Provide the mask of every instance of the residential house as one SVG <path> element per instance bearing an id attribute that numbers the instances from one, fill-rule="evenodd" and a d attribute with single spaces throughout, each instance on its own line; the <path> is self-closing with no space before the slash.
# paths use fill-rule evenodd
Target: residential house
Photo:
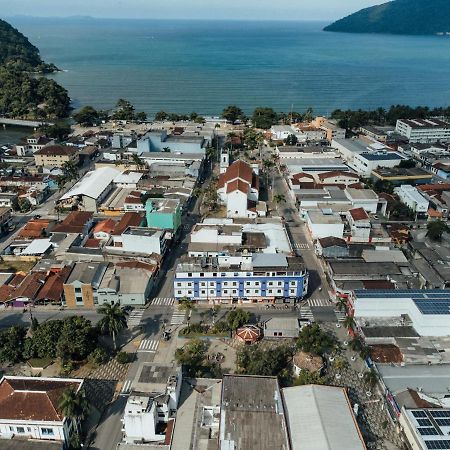
<path id="1" fill-rule="evenodd" d="M 145 207 L 146 213 L 147 226 L 153 228 L 164 230 L 169 230 L 176 233 L 181 224 L 181 202 L 177 199 L 155 199 L 151 198 L 146 201 Z"/>
<path id="2" fill-rule="evenodd" d="M 428 216 L 429 202 L 416 187 L 409 185 L 405 184 L 395 188 L 394 191 L 398 196 L 401 202 L 407 206 L 413 211 L 417 218 L 425 218 Z"/>
<path id="3" fill-rule="evenodd" d="M 306 210 L 306 225 L 312 239 L 316 239 L 329 237 L 333 237 L 342 239 L 344 234 L 344 223 L 340 214 L 333 212 L 330 208 L 318 209 L 320 210 L 310 209 Z"/>
<path id="4" fill-rule="evenodd" d="M 72 435 L 77 427 L 75 418 L 65 416 L 60 406 L 63 393 L 69 388 L 77 393 L 82 389 L 83 383 L 82 379 L 9 376 L 4 376 L 0 382 L 0 439 L 31 440 L 38 442 L 49 442 L 56 441 L 61 443 L 64 448 L 69 444 Z"/>
<path id="5" fill-rule="evenodd" d="M 63 221 L 54 227 L 53 232 L 66 233 L 74 233 L 81 234 L 85 236 L 88 235 L 93 224 L 93 213 L 88 211 L 72 211 Z"/>
<path id="6" fill-rule="evenodd" d="M 340 127 L 333 122 L 323 117 L 316 117 L 311 123 L 312 127 L 317 127 L 325 131 L 326 135 L 326 139 L 330 142 L 334 139 L 344 139 L 346 134 L 346 130 Z"/>
<path id="7" fill-rule="evenodd" d="M 350 229 L 352 241 L 367 242 L 370 240 L 371 228 L 371 223 L 368 215 L 363 208 L 356 208 L 348 211 L 347 217 Z"/>
<path id="8" fill-rule="evenodd" d="M 18 156 L 27 156 L 32 154 L 46 146 L 54 144 L 54 140 L 50 139 L 45 136 L 37 135 L 29 137 L 23 143 L 16 145 L 16 151 Z"/>
<path id="9" fill-rule="evenodd" d="M 349 250 L 347 242 L 343 238 L 331 237 L 326 237 L 320 238 L 315 241 L 315 250 L 317 255 L 321 256 L 325 258 L 344 258 L 349 256 Z"/>
<path id="10" fill-rule="evenodd" d="M 35 165 L 38 167 L 55 168 L 61 168 L 67 163 L 72 162 L 77 165 L 79 161 L 78 151 L 76 148 L 67 146 L 57 145 L 49 145 L 35 152 L 34 155 Z"/>
<path id="11" fill-rule="evenodd" d="M 104 240 L 109 240 L 117 224 L 115 220 L 111 219 L 106 219 L 97 223 L 94 227 L 92 232 L 95 239 Z"/>

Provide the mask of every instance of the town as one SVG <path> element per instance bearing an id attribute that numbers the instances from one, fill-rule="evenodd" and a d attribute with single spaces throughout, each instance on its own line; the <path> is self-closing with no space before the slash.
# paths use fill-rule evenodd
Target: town
<path id="1" fill-rule="evenodd" d="M 133 105 L 121 100 L 114 116 L 105 117 L 89 106 L 73 115 L 74 124 L 64 127 L 51 121 L 33 125 L 23 143 L 0 146 L 0 373 L 0 449 L 194 450 L 275 450 L 450 449 L 450 229 L 447 223 L 450 206 L 450 124 L 444 116 L 400 117 L 382 124 L 348 113 L 316 118 L 312 112 L 278 115 L 269 108 L 260 108 L 248 119 L 237 106 L 228 106 L 219 117 L 159 113 L 152 122 L 143 115 L 127 116 Z M 0 123 L 7 128 L 12 122 L 5 118 Z"/>

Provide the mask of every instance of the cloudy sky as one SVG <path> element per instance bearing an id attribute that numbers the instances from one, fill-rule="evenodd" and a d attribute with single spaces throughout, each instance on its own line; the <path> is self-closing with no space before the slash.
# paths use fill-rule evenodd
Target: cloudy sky
<path id="1" fill-rule="evenodd" d="M 39 0 L 0 0 L 0 15 L 4 17 L 19 15 L 46 16 L 60 16 L 83 15 L 99 17 L 132 18 L 178 18 L 201 19 L 250 19 L 265 20 L 290 19 L 295 20 L 310 19 L 323 20 L 334 19 L 351 13 L 362 8 L 376 4 L 383 3 L 383 0 L 239 0 Z"/>

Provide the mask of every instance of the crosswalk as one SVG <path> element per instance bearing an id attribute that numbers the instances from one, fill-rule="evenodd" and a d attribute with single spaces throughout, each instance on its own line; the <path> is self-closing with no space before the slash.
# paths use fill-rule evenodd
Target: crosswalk
<path id="1" fill-rule="evenodd" d="M 337 319 L 338 322 L 344 322 L 346 317 L 346 313 L 345 311 L 341 311 L 336 309 L 334 312 L 335 312 Z"/>
<path id="2" fill-rule="evenodd" d="M 120 393 L 120 395 L 126 395 L 130 392 L 132 383 L 132 380 L 126 380 L 124 383 Z"/>
<path id="3" fill-rule="evenodd" d="M 301 319 L 307 319 L 313 321 L 314 319 L 313 313 L 312 312 L 309 306 L 305 305 L 307 306 L 301 306 L 299 311 L 299 315 Z"/>
<path id="4" fill-rule="evenodd" d="M 174 304 L 175 302 L 175 298 L 166 298 L 159 297 L 152 299 L 152 300 L 150 304 L 153 305 L 165 305 L 170 306 Z"/>
<path id="5" fill-rule="evenodd" d="M 156 352 L 159 345 L 159 340 L 147 339 L 143 339 L 141 342 L 137 351 L 140 352 Z"/>
<path id="6" fill-rule="evenodd" d="M 309 244 L 305 243 L 299 243 L 295 242 L 293 245 L 294 249 L 298 250 L 301 249 L 310 249 Z"/>
<path id="7" fill-rule="evenodd" d="M 181 312 L 175 311 L 172 316 L 170 320 L 170 325 L 179 325 L 183 323 L 184 323 L 185 318 L 186 314 L 185 312 Z"/>
<path id="8" fill-rule="evenodd" d="M 308 299 L 308 305 L 310 306 L 314 306 L 318 307 L 323 306 L 329 306 L 332 304 L 326 299 L 325 299 L 312 298 Z"/>
<path id="9" fill-rule="evenodd" d="M 127 320 L 127 324 L 129 328 L 135 327 L 139 326 L 142 319 L 142 317 L 145 311 L 144 309 L 135 309 L 137 310 L 132 310 L 129 314 Z"/>

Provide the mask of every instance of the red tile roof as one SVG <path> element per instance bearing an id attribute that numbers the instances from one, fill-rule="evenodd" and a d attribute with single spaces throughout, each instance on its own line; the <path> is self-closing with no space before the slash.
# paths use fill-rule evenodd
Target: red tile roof
<path id="1" fill-rule="evenodd" d="M 343 176 L 353 178 L 357 180 L 359 180 L 359 177 L 355 174 L 350 173 L 342 171 L 328 171 L 330 172 L 325 172 L 318 175 L 319 179 L 323 180 L 324 179 L 332 177 Z"/>
<path id="2" fill-rule="evenodd" d="M 352 216 L 353 220 L 357 221 L 364 220 L 368 220 L 369 218 L 368 214 L 366 212 L 363 208 L 357 208 L 349 210 L 350 215 Z"/>
<path id="3" fill-rule="evenodd" d="M 39 301 L 48 300 L 56 303 L 60 301 L 62 296 L 63 290 L 63 284 L 67 279 L 71 271 L 71 266 L 65 266 L 60 272 L 54 272 L 50 273 L 47 279 L 38 294 L 35 300 Z"/>
<path id="4" fill-rule="evenodd" d="M 93 233 L 103 232 L 107 233 L 111 233 L 114 229 L 116 225 L 116 222 L 112 219 L 105 219 L 105 220 L 98 222 L 95 226 L 93 230 Z"/>
<path id="5" fill-rule="evenodd" d="M 4 420 L 15 420 L 24 421 L 28 420 L 39 421 L 62 421 L 65 417 L 59 407 L 61 397 L 66 389 L 71 389 L 78 390 L 82 382 L 78 382 L 65 380 L 49 380 L 34 378 L 15 378 L 10 377 L 3 378 L 0 384 L 0 418 Z"/>
<path id="6" fill-rule="evenodd" d="M 302 178 L 308 178 L 312 180 L 314 180 L 314 177 L 311 175 L 307 173 L 299 172 L 301 173 L 294 174 L 292 177 L 293 179 L 298 180 Z"/>
<path id="7" fill-rule="evenodd" d="M 227 194 L 235 191 L 238 190 L 244 193 L 245 194 L 247 194 L 249 189 L 249 185 L 243 181 L 239 179 L 232 181 L 227 184 L 227 191 L 226 189 Z"/>
<path id="8" fill-rule="evenodd" d="M 239 160 L 234 162 L 228 167 L 226 171 L 223 175 L 224 175 L 223 180 L 224 178 L 225 183 L 229 182 L 238 178 L 245 181 L 249 184 L 253 183 L 252 182 L 253 176 L 253 171 L 250 165 L 241 160 Z"/>
<path id="9" fill-rule="evenodd" d="M 75 147 L 56 145 L 51 145 L 42 148 L 34 153 L 35 155 L 60 156 L 70 156 L 75 155 L 78 151 Z"/>
<path id="10" fill-rule="evenodd" d="M 141 269 L 146 270 L 150 272 L 154 272 L 158 269 L 156 265 L 143 262 L 139 261 L 123 261 L 117 263 L 116 266 L 117 267 L 136 269 Z"/>
<path id="11" fill-rule="evenodd" d="M 430 190 L 433 190 L 439 192 L 446 191 L 450 190 L 450 183 L 444 183 L 440 184 L 426 184 L 417 186 L 418 189 L 424 192 L 426 192 Z"/>
<path id="12" fill-rule="evenodd" d="M 98 239 L 92 238 L 88 239 L 87 239 L 84 245 L 85 248 L 99 248 L 101 243 L 102 242 Z"/>
<path id="13" fill-rule="evenodd" d="M 52 220 L 42 219 L 32 219 L 21 229 L 18 235 L 19 239 L 32 239 L 42 237 L 44 233 L 48 228 Z"/>
<path id="14" fill-rule="evenodd" d="M 135 212 L 128 212 L 123 215 L 121 219 L 116 225 L 112 233 L 114 235 L 121 235 L 128 227 L 133 226 L 140 226 L 141 222 L 142 222 L 142 218 L 140 214 Z"/>
<path id="15" fill-rule="evenodd" d="M 34 272 L 28 274 L 22 282 L 14 291 L 10 296 L 10 299 L 23 298 L 27 299 L 31 301 L 34 300 L 40 289 L 42 288 L 47 277 L 45 273 L 41 272 Z"/>
<path id="16" fill-rule="evenodd" d="M 86 211 L 72 211 L 63 221 L 54 228 L 53 232 L 74 233 L 82 233 L 85 226 L 88 221 L 92 219 L 94 213 Z"/>

